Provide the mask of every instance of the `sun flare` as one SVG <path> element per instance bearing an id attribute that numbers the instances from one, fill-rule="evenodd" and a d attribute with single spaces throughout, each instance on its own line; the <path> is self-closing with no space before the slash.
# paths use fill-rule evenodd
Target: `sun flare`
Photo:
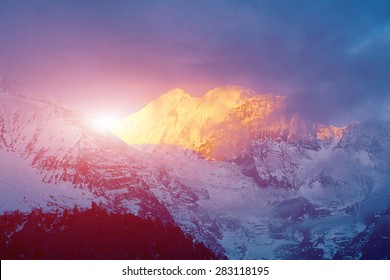
<path id="1" fill-rule="evenodd" d="M 96 130 L 104 132 L 105 131 L 109 131 L 113 132 L 114 131 L 118 128 L 120 121 L 120 120 L 115 118 L 109 117 L 103 117 L 101 118 L 91 119 L 93 126 Z"/>

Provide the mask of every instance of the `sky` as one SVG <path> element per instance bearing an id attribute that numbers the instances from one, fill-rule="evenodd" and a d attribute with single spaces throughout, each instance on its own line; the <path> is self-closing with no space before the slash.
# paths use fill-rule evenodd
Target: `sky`
<path id="1" fill-rule="evenodd" d="M 260 0 L 254 1 L 204 0 L 192 1 L 185 0 L 145 1 L 123 0 L 106 1 L 92 0 L 0 0 L 0 75 L 4 75 L 57 98 L 62 102 L 94 118 L 104 115 L 121 117 L 138 110 L 171 88 L 181 87 L 194 96 L 201 96 L 208 90 L 220 86 L 233 84 L 249 88 L 260 93 L 271 93 L 288 96 L 290 110 L 301 114 L 309 119 L 339 125 L 373 118 L 390 119 L 390 0 L 296 1 Z"/>

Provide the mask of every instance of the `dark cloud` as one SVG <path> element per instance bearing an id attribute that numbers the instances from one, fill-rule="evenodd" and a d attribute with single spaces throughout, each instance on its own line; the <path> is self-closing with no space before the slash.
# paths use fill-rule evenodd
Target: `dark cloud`
<path id="1" fill-rule="evenodd" d="M 289 97 L 292 112 L 298 111 L 308 118 L 340 124 L 359 119 L 370 118 L 374 113 L 380 118 L 389 118 L 390 60 L 390 2 L 386 0 L 378 1 L 170 1 L 22 1 L 0 0 L 0 72 L 49 88 L 60 96 L 66 93 L 69 103 L 77 103 L 69 91 L 84 90 L 83 96 L 76 94 L 78 100 L 85 98 L 84 103 L 98 95 L 103 105 L 108 103 L 122 111 L 135 109 L 124 107 L 133 100 L 137 109 L 171 87 L 183 87 L 193 94 L 201 94 L 207 89 L 226 84 L 237 84 L 248 87 L 260 92 L 272 92 Z M 116 94 L 119 101 L 108 102 Z M 54 89 L 61 84 L 62 90 Z"/>

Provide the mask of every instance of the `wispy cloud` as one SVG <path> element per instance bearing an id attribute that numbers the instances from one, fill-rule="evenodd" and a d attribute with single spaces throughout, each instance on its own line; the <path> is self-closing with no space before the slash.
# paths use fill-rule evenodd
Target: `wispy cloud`
<path id="1" fill-rule="evenodd" d="M 226 84 L 239 84 L 261 92 L 273 92 L 277 94 L 290 96 L 291 108 L 310 119 L 339 123 L 371 117 L 373 113 L 384 118 L 389 117 L 387 112 L 390 86 L 390 17 L 390 1 L 293 1 L 119 1 L 0 1 L 0 23 L 2 30 L 0 37 L 0 72 L 33 81 L 52 89 L 60 85 L 66 89 L 57 92 L 76 104 L 76 97 L 81 98 L 79 92 L 72 97 L 70 89 L 81 88 L 86 101 L 97 95 L 104 101 L 115 98 L 120 101 L 112 101 L 113 106 L 125 112 L 125 103 L 136 102 L 140 106 L 171 87 L 183 87 L 195 95 L 213 87 Z"/>

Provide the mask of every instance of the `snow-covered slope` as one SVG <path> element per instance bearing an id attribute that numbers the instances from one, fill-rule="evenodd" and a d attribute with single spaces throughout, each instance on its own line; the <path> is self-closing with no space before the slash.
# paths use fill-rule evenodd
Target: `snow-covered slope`
<path id="1" fill-rule="evenodd" d="M 24 160 L 14 153 L 0 150 L 0 163 L 1 193 L 0 212 L 19 210 L 23 212 L 36 208 L 43 208 L 49 211 L 53 211 L 64 208 L 72 208 L 76 206 L 85 208 L 90 206 L 94 197 L 92 193 L 88 190 L 75 189 L 70 182 L 62 182 L 55 187 L 51 184 L 43 182 L 39 173 L 28 165 Z"/>
<path id="2" fill-rule="evenodd" d="M 346 128 L 346 134 L 339 142 L 332 145 L 324 145 L 318 150 L 307 149 L 286 143 L 269 140 L 255 142 L 252 156 L 242 160 L 246 164 L 231 162 L 209 161 L 194 156 L 186 151 L 171 153 L 169 148 L 167 153 L 162 148 L 153 150 L 152 154 L 160 156 L 160 161 L 172 176 L 176 177 L 199 197 L 198 204 L 207 210 L 212 219 L 215 219 L 222 233 L 222 239 L 218 241 L 225 250 L 228 257 L 234 259 L 302 259 L 361 258 L 363 247 L 370 252 L 364 258 L 383 258 L 368 249 L 372 246 L 379 246 L 376 242 L 387 244 L 386 240 L 390 237 L 381 224 L 386 222 L 390 213 L 390 197 L 388 159 L 390 152 L 387 137 L 388 133 L 383 133 L 383 129 L 389 131 L 390 125 L 382 122 L 379 129 L 372 129 L 373 125 L 359 124 L 359 130 L 354 126 Z M 367 139 L 377 139 L 378 132 L 381 136 L 381 154 L 374 154 L 366 147 L 362 149 L 360 134 L 367 135 Z M 292 188 L 276 188 L 271 185 L 278 182 L 294 183 Z M 375 228 L 377 229 L 375 245 L 368 244 Z M 275 176 L 275 181 L 261 177 L 269 172 Z M 269 187 L 259 188 L 258 180 L 264 180 L 262 183 L 270 183 Z M 251 168 L 257 168 L 256 176 L 248 176 Z M 357 247 L 352 255 L 348 247 Z M 340 148 L 346 144 L 348 149 Z M 384 254 L 390 253 L 388 248 Z M 372 148 L 372 142 L 367 146 Z"/>
<path id="3" fill-rule="evenodd" d="M 328 258 L 339 257 L 346 246 L 373 226 L 373 220 L 367 221 L 368 216 L 383 215 L 390 204 L 387 179 L 390 149 L 388 144 L 390 124 L 381 122 L 354 124 L 344 128 L 307 122 L 296 116 L 287 117 L 285 99 L 277 96 L 256 94 L 238 87 L 227 87 L 211 91 L 201 98 L 194 98 L 180 90 L 172 91 L 153 102 L 139 112 L 128 117 L 119 136 L 129 143 L 140 144 L 135 146 L 157 158 L 169 173 L 180 181 L 199 197 L 198 204 L 203 207 L 216 222 L 223 236 L 219 241 L 229 258 Z M 380 210 L 369 207 L 371 199 L 380 206 Z"/>
<path id="4" fill-rule="evenodd" d="M 0 187 L 1 191 L 0 212 L 18 209 L 23 210 L 34 208 L 43 208 L 46 212 L 58 209 L 90 206 L 92 201 L 112 211 L 133 213 L 141 217 L 157 218 L 167 222 L 176 224 L 199 241 L 203 241 L 218 253 L 222 252 L 215 241 L 221 235 L 218 229 L 205 211 L 197 205 L 197 196 L 155 163 L 149 157 L 130 147 L 110 133 L 96 130 L 91 122 L 76 112 L 58 104 L 35 98 L 24 94 L 25 90 L 16 84 L 4 79 L 0 83 L 0 137 L 1 171 Z"/>
<path id="5" fill-rule="evenodd" d="M 45 98 L 30 97 L 17 83 L 2 79 L 0 83 L 0 211 L 41 208 L 48 212 L 66 208 L 89 207 L 93 201 L 110 211 L 119 213 L 130 212 L 143 218 L 150 217 L 177 224 L 186 233 L 203 242 L 216 253 L 234 259 L 388 258 L 390 250 L 375 250 L 387 246 L 390 238 L 387 228 L 390 212 L 389 170 L 390 156 L 390 124 L 382 122 L 358 123 L 342 128 L 319 124 L 310 124 L 296 117 L 287 118 L 284 112 L 284 98 L 267 95 L 258 95 L 238 87 L 230 87 L 213 90 L 201 98 L 194 98 L 177 89 L 170 92 L 127 119 L 123 131 L 124 139 L 137 145 L 129 146 L 110 133 L 95 130 L 91 122 L 78 113 Z"/>

